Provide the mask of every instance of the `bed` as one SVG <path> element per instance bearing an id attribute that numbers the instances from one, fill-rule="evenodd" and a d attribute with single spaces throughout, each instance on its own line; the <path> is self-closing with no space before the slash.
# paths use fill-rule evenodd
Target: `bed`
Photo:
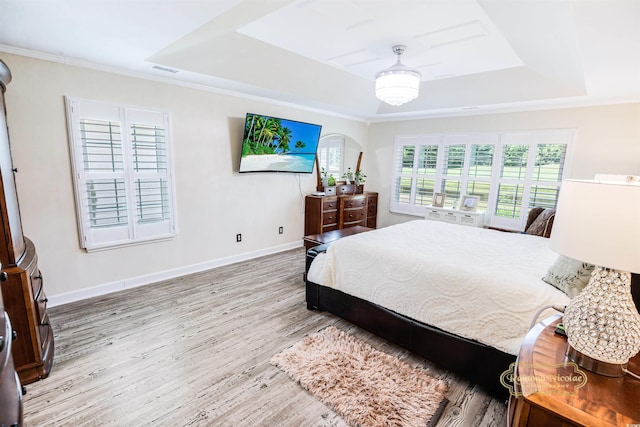
<path id="1" fill-rule="evenodd" d="M 511 233 L 426 220 L 415 220 L 338 240 L 327 247 L 314 248 L 309 251 L 306 290 L 307 307 L 311 309 L 329 311 L 446 368 L 462 374 L 492 394 L 504 396 L 508 390 L 499 383 L 500 375 L 515 359 L 522 341 L 538 309 L 546 305 L 565 306 L 569 300 L 568 294 L 541 280 L 559 256 L 548 248 L 548 239 L 527 234 Z"/>

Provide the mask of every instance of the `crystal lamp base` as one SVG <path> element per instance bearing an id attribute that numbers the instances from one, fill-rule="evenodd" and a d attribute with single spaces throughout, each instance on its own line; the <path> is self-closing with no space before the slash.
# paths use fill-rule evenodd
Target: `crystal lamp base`
<path id="1" fill-rule="evenodd" d="M 569 348 L 566 355 L 584 369 L 607 376 L 616 377 L 624 375 L 629 359 L 640 351 L 640 314 L 635 306 L 631 294 L 631 276 L 629 272 L 623 272 L 598 266 L 594 270 L 586 287 L 568 303 L 564 311 L 563 322 L 568 339 Z"/>
<path id="2" fill-rule="evenodd" d="M 611 377 L 621 377 L 625 375 L 628 363 L 620 364 L 604 362 L 585 355 L 568 344 L 566 355 L 568 359 L 574 362 L 579 366 L 585 369 L 600 375 Z"/>

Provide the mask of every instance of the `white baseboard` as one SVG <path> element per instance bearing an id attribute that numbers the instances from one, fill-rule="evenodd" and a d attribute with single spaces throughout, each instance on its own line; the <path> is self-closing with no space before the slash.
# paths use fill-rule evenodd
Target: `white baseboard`
<path id="1" fill-rule="evenodd" d="M 53 307 L 69 303 L 128 289 L 156 283 L 162 281 L 227 265 L 252 259 L 297 248 L 302 246 L 302 242 L 294 242 L 286 244 L 250 252 L 235 255 L 223 258 L 163 271 L 116 281 L 99 285 L 84 289 L 52 295 L 48 295 L 47 307 Z"/>

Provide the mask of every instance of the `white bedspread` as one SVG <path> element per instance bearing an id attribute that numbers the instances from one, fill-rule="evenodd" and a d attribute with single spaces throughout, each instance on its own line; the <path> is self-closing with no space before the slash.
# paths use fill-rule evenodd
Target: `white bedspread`
<path id="1" fill-rule="evenodd" d="M 419 321 L 516 355 L 536 310 L 547 304 L 567 305 L 569 299 L 566 294 L 540 280 L 558 256 L 548 248 L 549 239 L 517 233 L 509 233 L 426 220 L 417 220 L 347 237 L 334 242 L 325 254 L 321 254 L 314 260 L 308 273 L 309 280 L 369 301 Z"/>

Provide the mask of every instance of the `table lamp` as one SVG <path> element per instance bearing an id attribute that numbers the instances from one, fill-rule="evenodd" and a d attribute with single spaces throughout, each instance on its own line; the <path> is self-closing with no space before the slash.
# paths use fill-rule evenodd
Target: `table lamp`
<path id="1" fill-rule="evenodd" d="M 567 357 L 585 369 L 605 376 L 618 377 L 625 375 L 628 362 L 640 349 L 640 316 L 631 296 L 631 273 L 640 273 L 640 182 L 615 182 L 576 180 L 564 180 L 561 187 L 550 243 L 552 249 L 562 255 L 592 264 L 596 266 L 586 287 L 570 301 L 565 310 L 563 322 L 568 339 Z"/>

